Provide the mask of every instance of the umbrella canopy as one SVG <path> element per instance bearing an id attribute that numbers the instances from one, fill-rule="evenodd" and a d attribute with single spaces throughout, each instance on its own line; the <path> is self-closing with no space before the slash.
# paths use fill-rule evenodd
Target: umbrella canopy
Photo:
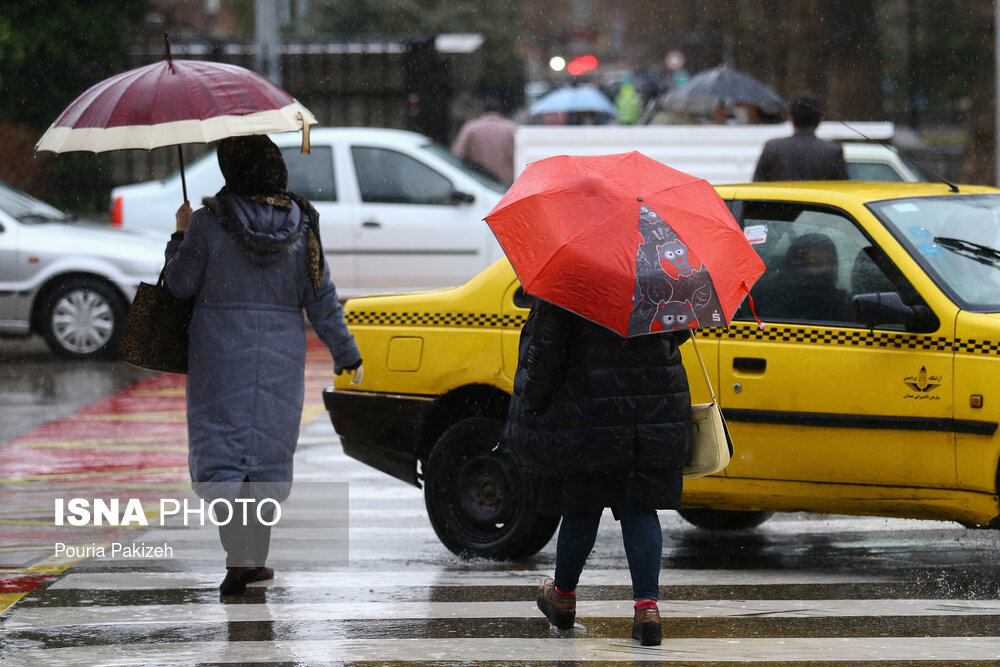
<path id="1" fill-rule="evenodd" d="M 530 115 L 563 112 L 592 112 L 608 114 L 617 117 L 618 111 L 610 99 L 597 89 L 590 86 L 582 86 L 557 89 L 543 96 L 530 107 Z"/>
<path id="2" fill-rule="evenodd" d="M 726 327 L 765 266 L 710 183 L 674 169 L 634 151 L 628 153 L 593 156 L 558 156 L 531 163 L 486 219 L 518 275 L 524 291 L 561 306 L 626 336 L 689 328 Z"/>
<path id="3" fill-rule="evenodd" d="M 697 74 L 684 84 L 666 94 L 661 101 L 661 107 L 674 111 L 694 113 L 712 113 L 720 102 L 755 105 L 762 111 L 771 115 L 781 115 L 785 109 L 785 102 L 779 95 L 757 79 L 724 66 L 720 66 Z"/>
<path id="4" fill-rule="evenodd" d="M 299 130 L 318 121 L 309 111 L 286 92 L 263 77 L 242 67 L 209 61 L 167 60 L 128 71 L 99 82 L 81 95 L 65 109 L 37 143 L 36 149 L 56 152 L 79 151 L 99 152 L 122 149 L 149 149 L 187 143 L 206 143 L 232 136 Z"/>

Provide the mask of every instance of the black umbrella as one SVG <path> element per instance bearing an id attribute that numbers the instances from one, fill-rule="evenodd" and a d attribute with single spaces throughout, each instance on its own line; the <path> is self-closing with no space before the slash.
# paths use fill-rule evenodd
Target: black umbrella
<path id="1" fill-rule="evenodd" d="M 754 77 L 741 73 L 724 66 L 720 66 L 697 74 L 684 84 L 666 94 L 660 101 L 660 108 L 681 113 L 710 114 L 714 112 L 720 103 L 748 104 L 756 106 L 762 113 L 773 116 L 782 116 L 786 108 L 784 100 L 772 90 Z"/>

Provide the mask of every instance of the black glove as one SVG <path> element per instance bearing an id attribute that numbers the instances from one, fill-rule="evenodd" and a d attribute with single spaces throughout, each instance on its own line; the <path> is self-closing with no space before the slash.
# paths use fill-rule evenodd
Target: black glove
<path id="1" fill-rule="evenodd" d="M 358 361 L 350 365 L 345 366 L 341 367 L 335 363 L 334 366 L 334 371 L 335 375 L 339 376 L 345 371 L 354 371 L 358 369 L 362 365 L 362 361 L 359 357 Z"/>

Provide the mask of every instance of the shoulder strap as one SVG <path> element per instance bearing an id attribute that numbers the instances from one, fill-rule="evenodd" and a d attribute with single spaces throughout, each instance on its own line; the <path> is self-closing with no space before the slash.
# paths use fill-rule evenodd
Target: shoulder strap
<path id="1" fill-rule="evenodd" d="M 711 384 L 709 375 L 696 341 L 696 337 L 694 331 L 690 331 L 690 339 L 693 346 L 704 376 L 707 385 L 709 390 L 712 403 L 716 402 L 716 399 L 713 388 Z"/>

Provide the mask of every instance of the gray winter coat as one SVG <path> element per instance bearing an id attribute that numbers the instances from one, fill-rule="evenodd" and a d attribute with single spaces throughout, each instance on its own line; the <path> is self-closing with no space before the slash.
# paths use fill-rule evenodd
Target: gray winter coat
<path id="1" fill-rule="evenodd" d="M 360 353 L 347 326 L 326 264 L 321 289 L 316 293 L 306 271 L 306 237 L 301 212 L 295 204 L 289 212 L 227 194 L 230 216 L 220 216 L 219 200 L 205 198 L 206 207 L 194 212 L 185 236 L 172 238 L 166 249 L 165 285 L 177 298 L 197 297 L 189 332 L 189 369 L 187 379 L 187 411 L 190 475 L 197 488 L 199 482 L 290 482 L 303 406 L 306 346 L 303 308 L 321 340 L 327 345 L 337 366 L 349 366 L 360 360 Z M 244 246 L 260 250 L 283 242 L 288 245 L 276 253 L 255 252 Z"/>

